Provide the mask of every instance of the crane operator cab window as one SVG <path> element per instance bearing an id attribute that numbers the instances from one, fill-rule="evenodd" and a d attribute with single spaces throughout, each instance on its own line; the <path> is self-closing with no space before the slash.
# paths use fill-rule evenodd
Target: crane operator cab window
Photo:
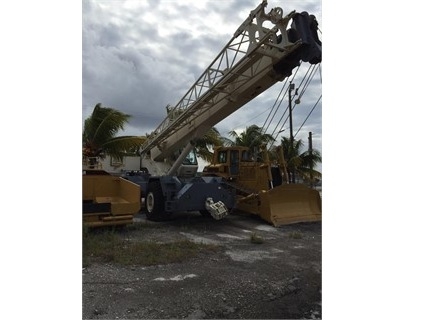
<path id="1" fill-rule="evenodd" d="M 195 150 L 193 149 L 186 157 L 184 160 L 182 164 L 185 165 L 196 165 L 198 164 Z"/>
<path id="2" fill-rule="evenodd" d="M 177 175 L 180 177 L 187 178 L 195 177 L 198 170 L 198 164 L 195 150 L 193 149 L 185 158 L 180 166 L 177 171 Z"/>

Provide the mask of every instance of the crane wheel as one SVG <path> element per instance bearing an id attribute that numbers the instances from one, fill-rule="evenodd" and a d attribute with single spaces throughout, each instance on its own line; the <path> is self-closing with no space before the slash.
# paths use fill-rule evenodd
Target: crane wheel
<path id="1" fill-rule="evenodd" d="M 168 215 L 164 211 L 164 198 L 161 186 L 159 181 L 152 181 L 149 185 L 148 190 L 146 194 L 145 201 L 145 213 L 148 220 L 155 221 L 162 221 L 166 220 Z"/>

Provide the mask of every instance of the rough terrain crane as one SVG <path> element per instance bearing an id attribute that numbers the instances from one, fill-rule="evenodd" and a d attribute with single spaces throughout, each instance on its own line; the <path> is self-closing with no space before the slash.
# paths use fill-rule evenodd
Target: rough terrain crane
<path id="1" fill-rule="evenodd" d="M 230 182 L 227 176 L 218 174 L 197 175 L 198 166 L 194 152 L 195 140 L 204 136 L 207 131 L 276 83 L 291 75 L 294 68 L 300 65 L 302 61 L 314 64 L 321 62 L 321 43 L 317 35 L 317 22 L 315 17 L 305 12 L 297 13 L 295 10 L 284 16 L 282 8 L 276 7 L 266 14 L 267 1 L 263 0 L 249 15 L 236 31 L 230 40 L 208 67 L 175 106 L 167 106 L 167 116 L 157 128 L 151 133 L 142 149 L 139 166 L 141 170 L 124 174 L 123 178 L 132 181 L 141 187 L 141 194 L 146 215 L 151 220 L 166 220 L 173 212 L 190 211 L 198 211 L 212 215 L 216 219 L 222 219 L 232 208 L 236 208 L 243 203 L 249 203 L 249 211 L 255 214 L 259 212 L 269 212 L 259 215 L 275 225 L 304 221 L 300 219 L 266 219 L 267 215 L 276 217 L 292 215 L 293 205 L 286 210 L 286 203 L 306 202 L 308 198 L 302 194 L 313 190 L 293 192 L 287 188 L 278 188 L 269 183 L 264 190 L 257 190 L 248 196 L 255 201 L 240 201 L 240 186 Z M 306 206 L 311 208 L 306 216 L 305 221 L 320 220 L 320 203 L 317 199 Z M 269 198 L 263 194 L 279 194 Z M 265 22 L 274 26 L 267 29 Z"/>

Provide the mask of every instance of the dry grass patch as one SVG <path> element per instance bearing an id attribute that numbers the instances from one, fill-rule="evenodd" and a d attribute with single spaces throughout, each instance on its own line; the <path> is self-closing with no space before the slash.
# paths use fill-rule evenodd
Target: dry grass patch
<path id="1" fill-rule="evenodd" d="M 289 234 L 289 238 L 294 239 L 302 239 L 303 237 L 301 232 L 297 231 L 294 231 Z"/>
<path id="2" fill-rule="evenodd" d="M 264 241 L 262 237 L 256 233 L 254 232 L 255 233 L 251 233 L 251 235 L 250 239 L 251 243 L 258 244 L 262 244 Z"/>
<path id="3" fill-rule="evenodd" d="M 219 246 L 206 244 L 196 243 L 186 240 L 181 240 L 173 242 L 161 243 L 154 241 L 133 241 L 126 239 L 114 229 L 101 232 L 83 232 L 83 266 L 86 267 L 93 263 L 103 262 L 104 263 L 114 263 L 122 265 L 128 265 L 145 266 L 181 262 L 187 259 L 194 257 L 200 253 L 215 252 L 219 251 Z"/>

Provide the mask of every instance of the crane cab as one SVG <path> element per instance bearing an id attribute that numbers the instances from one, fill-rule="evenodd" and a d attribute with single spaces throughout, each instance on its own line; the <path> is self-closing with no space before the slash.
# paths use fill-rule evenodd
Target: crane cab
<path id="1" fill-rule="evenodd" d="M 195 177 L 198 171 L 198 163 L 196 154 L 195 149 L 192 149 L 187 155 L 184 159 L 177 171 L 177 175 L 178 177 L 187 178 L 191 178 Z"/>

